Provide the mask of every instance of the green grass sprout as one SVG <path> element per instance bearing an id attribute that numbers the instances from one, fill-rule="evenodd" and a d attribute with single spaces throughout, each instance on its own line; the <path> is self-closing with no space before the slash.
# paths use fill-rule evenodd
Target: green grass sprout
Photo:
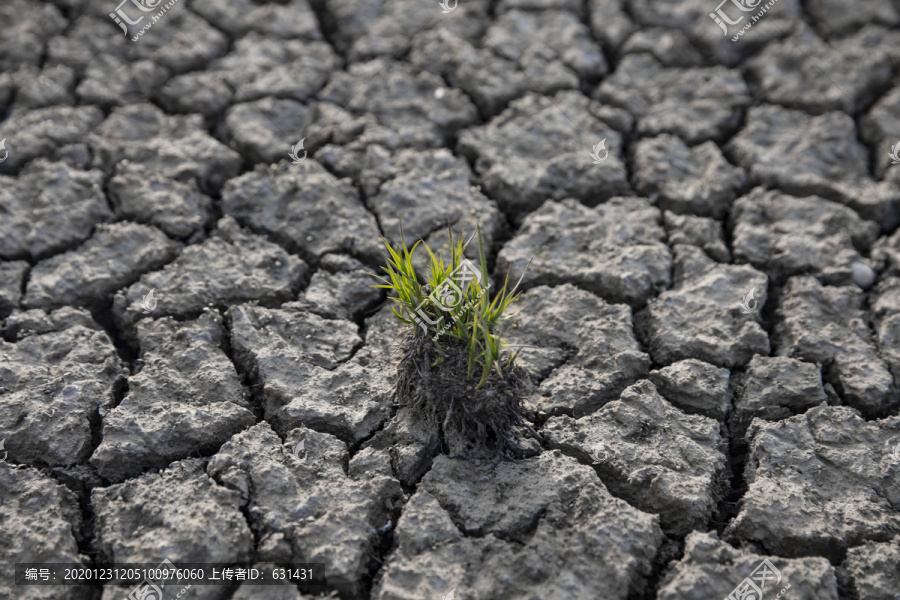
<path id="1" fill-rule="evenodd" d="M 383 276 L 374 275 L 382 283 L 372 286 L 388 290 L 394 316 L 401 322 L 410 326 L 401 344 L 402 355 L 398 367 L 397 394 L 399 401 L 414 408 L 414 412 L 439 428 L 443 434 L 463 443 L 466 448 L 491 446 L 507 453 L 521 448 L 515 443 L 515 426 L 529 427 L 520 414 L 522 395 L 530 384 L 530 377 L 516 362 L 517 355 L 496 332 L 498 325 L 509 317 L 506 310 L 522 293 L 517 291 L 524 276 L 509 290 L 509 272 L 498 292 L 491 289 L 482 231 L 479 225 L 476 232 L 466 240 L 449 229 L 449 256 L 437 256 L 421 238 L 408 248 L 401 229 L 400 242 L 396 248 L 383 238 L 387 253 Z M 422 273 L 416 273 L 413 257 L 420 245 L 426 254 L 426 266 Z M 465 254 L 470 242 L 477 238 L 477 259 L 468 259 Z"/>
<path id="2" fill-rule="evenodd" d="M 372 286 L 386 289 L 395 294 L 388 298 L 393 301 L 392 312 L 401 322 L 422 328 L 432 334 L 432 340 L 439 354 L 438 362 L 443 360 L 441 337 L 448 343 L 464 344 L 468 352 L 467 376 L 472 377 L 475 370 L 480 368 L 480 378 L 475 389 L 482 389 L 493 369 L 500 375 L 515 361 L 516 353 L 508 353 L 504 361 L 500 357 L 509 346 L 493 331 L 504 318 L 505 311 L 522 293 L 516 292 L 524 273 L 512 290 L 508 290 L 508 272 L 500 292 L 491 298 L 481 226 L 464 244 L 461 234 L 454 240 L 453 230 L 449 228 L 450 254 L 448 263 L 436 255 L 421 238 L 411 248 L 407 248 L 402 232 L 399 250 L 394 250 L 387 239 L 382 239 L 389 254 L 386 266 L 382 267 L 387 276 L 378 278 L 384 284 Z M 481 276 L 468 278 L 464 290 L 454 283 L 453 278 L 461 269 L 466 269 L 464 251 L 476 234 L 478 243 L 478 262 L 476 266 Z M 428 254 L 429 262 L 424 285 L 420 281 L 413 265 L 413 254 L 421 243 Z M 448 292 L 448 296 L 428 297 L 435 290 Z"/>

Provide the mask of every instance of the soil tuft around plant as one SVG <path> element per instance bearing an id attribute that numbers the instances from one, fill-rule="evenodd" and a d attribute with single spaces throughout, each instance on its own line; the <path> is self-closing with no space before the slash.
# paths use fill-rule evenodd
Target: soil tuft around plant
<path id="1" fill-rule="evenodd" d="M 480 389 L 475 389 L 481 374 L 479 369 L 468 375 L 468 349 L 451 337 L 439 339 L 439 351 L 431 337 L 418 328 L 409 332 L 400 342 L 400 357 L 396 389 L 397 400 L 402 405 L 409 406 L 416 418 L 429 427 L 435 428 L 447 444 L 454 447 L 461 443 L 464 454 L 491 452 L 509 457 L 521 455 L 525 449 L 516 442 L 521 429 L 531 430 L 522 415 L 522 401 L 532 384 L 528 371 L 517 365 L 503 369 L 502 375 L 495 370 Z"/>

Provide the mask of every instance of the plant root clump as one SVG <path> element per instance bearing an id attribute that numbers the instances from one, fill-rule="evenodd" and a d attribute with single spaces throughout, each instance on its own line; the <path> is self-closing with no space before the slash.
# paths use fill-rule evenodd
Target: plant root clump
<path id="1" fill-rule="evenodd" d="M 400 342 L 401 359 L 398 368 L 396 392 L 400 404 L 410 406 L 413 414 L 429 427 L 436 428 L 445 441 L 455 438 L 462 442 L 467 450 L 480 451 L 494 451 L 508 457 L 520 455 L 524 449 L 516 442 L 517 428 L 524 428 L 537 436 L 522 416 L 522 399 L 532 384 L 527 371 L 517 365 L 504 370 L 502 374 L 492 373 L 480 390 L 476 388 L 481 370 L 467 377 L 469 355 L 466 347 L 452 338 L 438 338 L 444 356 L 439 363 L 432 366 L 441 356 L 430 336 L 417 328 L 408 333 Z"/>

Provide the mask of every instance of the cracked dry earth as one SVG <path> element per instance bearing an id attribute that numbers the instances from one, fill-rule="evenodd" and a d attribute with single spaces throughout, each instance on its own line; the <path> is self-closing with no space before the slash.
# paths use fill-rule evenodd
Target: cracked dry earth
<path id="1" fill-rule="evenodd" d="M 345 600 L 721 600 L 767 559 L 779 570 L 780 583 L 766 582 L 763 597 L 793 600 L 887 600 L 900 598 L 900 362 L 900 171 L 888 154 L 900 138 L 900 3 L 883 0 L 780 0 L 734 43 L 710 17 L 717 0 L 462 0 L 448 13 L 429 0 L 179 0 L 133 43 L 110 17 L 116 0 L 4 0 L 0 7 L 0 134 L 8 154 L 0 165 L 0 435 L 0 599 L 115 600 L 129 595 L 125 585 L 15 586 L 16 562 L 315 564 L 324 586 L 194 585 L 182 598 L 208 600 L 299 600 L 325 594 Z M 523 403 L 539 436 L 515 461 L 459 458 L 393 401 L 398 326 L 368 274 L 381 265 L 380 235 L 444 244 L 446 226 L 470 231 L 482 225 L 495 284 L 524 275 L 523 293 L 502 333 L 517 347 L 536 384 Z M 304 159 L 295 165 L 287 154 L 302 138 Z M 603 139 L 609 156 L 595 163 L 590 152 Z M 143 13 L 132 3 L 118 7 L 134 21 Z M 732 20 L 745 13 L 719 4 Z"/>

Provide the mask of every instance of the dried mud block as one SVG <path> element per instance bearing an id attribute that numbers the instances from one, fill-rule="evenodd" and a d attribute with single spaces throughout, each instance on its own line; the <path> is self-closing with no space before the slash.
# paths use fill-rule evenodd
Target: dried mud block
<path id="1" fill-rule="evenodd" d="M 457 596 L 481 600 L 509 600 L 535 594 L 556 600 L 573 600 L 592 597 L 623 600 L 642 591 L 654 555 L 662 540 L 656 517 L 643 513 L 609 494 L 590 468 L 554 450 L 526 460 L 501 462 L 495 465 L 476 465 L 467 461 L 440 456 L 405 508 L 397 525 L 395 549 L 385 562 L 384 574 L 371 596 L 379 600 L 410 600 L 443 596 L 456 589 Z"/>

